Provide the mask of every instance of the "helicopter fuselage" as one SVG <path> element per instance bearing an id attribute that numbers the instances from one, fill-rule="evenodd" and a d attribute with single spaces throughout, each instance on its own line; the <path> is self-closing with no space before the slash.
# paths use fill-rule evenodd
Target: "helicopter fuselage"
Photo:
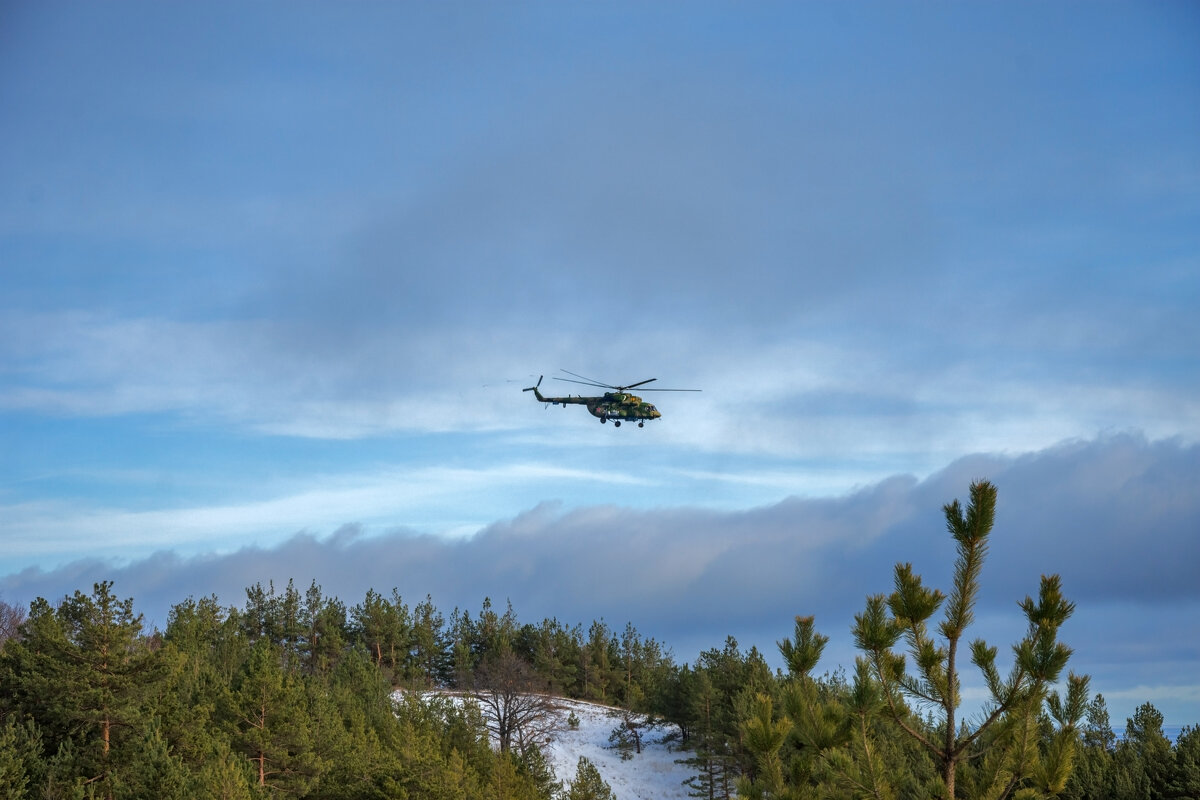
<path id="1" fill-rule="evenodd" d="M 651 383 L 657 379 L 652 378 L 620 386 L 600 382 L 566 370 L 562 370 L 573 378 L 556 377 L 557 380 L 610 390 L 599 396 L 581 396 L 549 397 L 542 395 L 539 388 L 544 376 L 539 376 L 538 383 L 522 391 L 533 391 L 537 401 L 549 404 L 562 405 L 582 405 L 603 423 L 612 418 L 615 427 L 619 427 L 623 421 L 636 421 L 639 427 L 644 427 L 646 421 L 657 419 L 662 416 L 654 405 L 643 401 L 641 397 L 628 393 L 628 389 Z M 655 387 L 645 391 L 695 392 L 699 389 L 665 389 Z"/>
<path id="2" fill-rule="evenodd" d="M 660 418 L 661 414 L 653 404 L 643 401 L 640 397 L 624 392 L 606 392 L 603 396 L 595 397 L 576 396 L 556 397 L 547 397 L 542 395 L 537 387 L 531 387 L 538 401 L 556 405 L 583 405 L 594 416 L 606 423 L 611 418 L 618 427 L 622 421 L 637 421 L 641 427 L 647 421 Z"/>

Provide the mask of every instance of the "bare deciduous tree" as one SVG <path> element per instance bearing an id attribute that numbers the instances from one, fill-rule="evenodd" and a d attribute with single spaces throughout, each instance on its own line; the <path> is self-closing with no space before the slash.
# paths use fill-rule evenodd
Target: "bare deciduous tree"
<path id="1" fill-rule="evenodd" d="M 17 637 L 20 627 L 27 617 L 25 607 L 14 606 L 0 599 L 0 648 L 7 640 Z"/>
<path id="2" fill-rule="evenodd" d="M 475 674 L 475 697 L 482 706 L 489 730 L 497 741 L 501 752 L 507 753 L 515 746 L 518 753 L 525 754 L 531 746 L 543 747 L 559 727 L 558 716 L 553 699 L 545 693 L 547 687 L 528 664 L 510 651 L 505 651 L 480 665 Z"/>

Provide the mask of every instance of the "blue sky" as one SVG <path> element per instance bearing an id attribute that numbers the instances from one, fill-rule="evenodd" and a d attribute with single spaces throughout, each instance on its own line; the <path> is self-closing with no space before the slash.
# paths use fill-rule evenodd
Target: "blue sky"
<path id="1" fill-rule="evenodd" d="M 867 594 L 888 591 L 896 560 L 944 583 L 953 555 L 939 508 L 985 476 L 1001 491 L 978 632 L 1003 648 L 1023 633 L 1016 605 L 1045 573 L 1060 573 L 1077 613 L 1062 634 L 1120 727 L 1148 699 L 1175 725 L 1200 722 L 1200 10 L 1193 4 L 858 3 L 116 4 L 5 4 L 0 10 L 0 494 L 0 598 L 58 597 L 107 577 L 157 625 L 189 593 L 240 605 L 254 581 L 317 583 L 353 605 L 371 587 L 466 610 L 509 597 L 522 620 L 633 622 L 687 660 L 731 634 L 773 657 L 795 614 L 813 613 L 831 641 L 826 668 L 853 663 L 848 631 Z M 649 379 L 703 393 L 646 395 L 664 414 L 644 429 L 601 425 L 580 408 L 545 409 L 519 390 L 565 369 L 617 384 Z"/>

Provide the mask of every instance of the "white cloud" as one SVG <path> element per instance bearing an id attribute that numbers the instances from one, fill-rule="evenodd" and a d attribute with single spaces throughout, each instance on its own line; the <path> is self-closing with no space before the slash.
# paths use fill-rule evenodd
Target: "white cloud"
<path id="1" fill-rule="evenodd" d="M 584 446 L 596 444 L 591 418 L 580 408 L 543 414 L 521 389 L 568 351 L 586 351 L 580 332 L 568 332 L 541 353 L 534 329 L 514 330 L 479 343 L 474 333 L 429 327 L 416 330 L 378 328 L 367 339 L 320 340 L 319 332 L 277 320 L 187 322 L 154 318 L 127 319 L 83 312 L 9 315 L 3 330 L 9 367 L 0 384 L 0 408 L 63 416 L 99 417 L 164 412 L 205 424 L 230 424 L 263 434 L 321 439 L 358 439 L 403 432 L 499 432 Z M 692 335 L 690 353 L 655 359 L 663 369 L 640 367 L 665 384 L 704 390 L 696 394 L 644 394 L 665 413 L 641 443 L 701 452 L 856 465 L 843 472 L 871 481 L 898 469 L 927 474 L 943 462 L 970 451 L 1025 452 L 1100 430 L 1138 428 L 1153 436 L 1200 437 L 1200 402 L 1168 385 L 1113 383 L 1111 379 L 1007 375 L 971 361 L 939 366 L 887 361 L 887 355 L 851 346 L 796 340 L 766 346 L 722 332 Z M 636 352 L 645 331 L 610 335 L 607 344 L 621 352 Z M 611 356 L 603 364 L 574 368 L 615 370 Z M 841 486 L 862 482 L 840 476 Z M 681 336 L 665 332 L 666 343 Z"/>
<path id="2" fill-rule="evenodd" d="M 627 484 L 637 480 L 625 474 L 593 470 L 552 467 L 534 463 L 512 463 L 493 467 L 474 469 L 445 467 L 388 469 L 368 473 L 309 476 L 298 484 L 276 486 L 277 496 L 245 502 L 134 510 L 85 505 L 79 501 L 38 501 L 1 506 L 0 540 L 12 559 L 51 558 L 58 561 L 78 556 L 83 541 L 89 555 L 137 558 L 154 549 L 167 548 L 187 553 L 207 551 L 229 552 L 251 541 L 269 546 L 300 530 L 329 530 L 352 521 L 387 529 L 402 527 L 461 536 L 464 530 L 477 531 L 490 520 L 462 504 L 470 498 L 509 491 L 516 487 L 552 482 L 593 486 Z"/>

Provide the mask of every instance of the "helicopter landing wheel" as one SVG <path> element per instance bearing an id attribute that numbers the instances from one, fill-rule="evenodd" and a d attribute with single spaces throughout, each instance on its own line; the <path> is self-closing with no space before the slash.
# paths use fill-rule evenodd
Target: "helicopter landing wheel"
<path id="1" fill-rule="evenodd" d="M 644 426 L 644 422 L 639 422 L 638 425 L 639 428 L 643 428 Z"/>
<path id="2" fill-rule="evenodd" d="M 619 420 L 614 420 L 614 427 L 620 427 L 621 423 Z"/>
<path id="3" fill-rule="evenodd" d="M 600 420 L 602 424 L 604 424 L 608 421 L 606 417 L 601 417 Z"/>

